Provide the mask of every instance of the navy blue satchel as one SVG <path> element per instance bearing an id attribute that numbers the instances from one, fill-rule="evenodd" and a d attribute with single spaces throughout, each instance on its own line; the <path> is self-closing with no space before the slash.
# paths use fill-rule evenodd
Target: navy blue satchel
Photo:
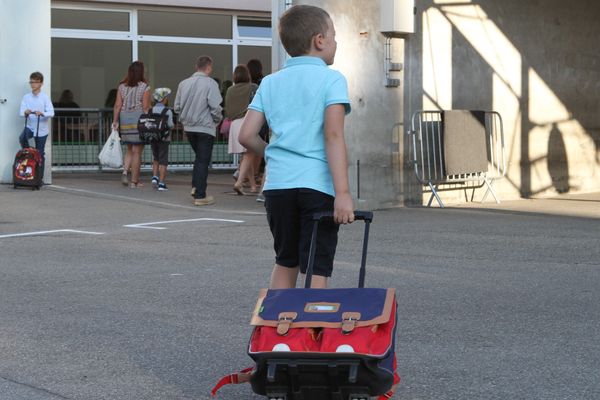
<path id="1" fill-rule="evenodd" d="M 310 283 L 314 262 L 316 235 L 319 221 L 324 218 L 332 218 L 332 213 L 315 214 L 305 288 L 283 289 L 261 289 L 250 324 L 254 326 L 247 353 L 255 362 L 255 366 L 223 378 L 212 391 L 213 395 L 224 384 L 249 382 L 254 392 L 270 399 L 297 400 L 365 400 L 375 396 L 380 400 L 391 398 L 400 379 L 396 371 L 395 339 L 397 327 L 396 298 L 394 288 L 364 288 L 365 269 L 369 227 L 372 217 L 371 212 L 355 212 L 355 218 L 365 220 L 365 232 L 358 288 L 310 289 Z"/>

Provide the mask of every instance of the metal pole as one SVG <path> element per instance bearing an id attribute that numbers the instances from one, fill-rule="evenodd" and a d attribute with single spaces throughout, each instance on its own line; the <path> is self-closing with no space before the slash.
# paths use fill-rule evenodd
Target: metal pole
<path id="1" fill-rule="evenodd" d="M 357 160 L 357 198 L 360 199 L 360 160 Z"/>

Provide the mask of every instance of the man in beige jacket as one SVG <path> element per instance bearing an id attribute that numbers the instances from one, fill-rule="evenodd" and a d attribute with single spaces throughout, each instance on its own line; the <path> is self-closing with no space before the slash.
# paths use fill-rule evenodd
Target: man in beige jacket
<path id="1" fill-rule="evenodd" d="M 220 106 L 222 99 L 218 85 L 215 80 L 210 77 L 213 63 L 210 56 L 199 56 L 196 62 L 196 72 L 190 77 L 179 83 L 173 109 L 179 114 L 179 120 L 182 124 L 191 146 L 195 153 L 192 181 L 192 194 L 195 206 L 201 206 L 214 204 L 214 197 L 206 194 L 208 171 L 211 160 L 214 141 L 216 134 L 216 128 L 222 117 L 222 107 Z"/>

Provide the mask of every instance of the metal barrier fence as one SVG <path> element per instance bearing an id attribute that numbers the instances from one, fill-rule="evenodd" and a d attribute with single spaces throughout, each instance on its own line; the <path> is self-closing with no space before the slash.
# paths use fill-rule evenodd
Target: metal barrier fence
<path id="1" fill-rule="evenodd" d="M 52 169 L 59 171 L 90 170 L 102 170 L 97 157 L 108 136 L 110 135 L 113 113 L 112 109 L 106 108 L 55 108 L 55 116 L 52 120 Z M 171 143 L 169 147 L 169 169 L 192 169 L 195 156 L 181 125 L 175 120 L 175 126 L 171 134 Z M 217 134 L 213 149 L 212 163 L 211 167 L 215 169 L 233 169 L 237 167 L 238 157 L 227 153 L 227 139 Z M 142 156 L 142 169 L 151 169 L 152 155 L 148 145 Z"/>
<path id="2" fill-rule="evenodd" d="M 414 173 L 419 183 L 424 186 L 424 193 L 431 193 L 427 206 L 431 206 L 433 199 L 436 199 L 441 208 L 445 207 L 438 192 L 449 190 L 463 190 L 472 189 L 471 202 L 474 195 L 474 189 L 486 186 L 487 189 L 481 201 L 484 202 L 490 192 L 497 203 L 501 203 L 492 187 L 494 181 L 505 176 L 507 167 L 506 162 L 502 118 L 498 112 L 485 112 L 485 134 L 488 170 L 483 172 L 466 173 L 457 175 L 446 175 L 444 166 L 443 121 L 443 111 L 416 111 L 412 117 L 412 128 L 407 134 L 412 152 L 410 162 L 414 167 Z"/>

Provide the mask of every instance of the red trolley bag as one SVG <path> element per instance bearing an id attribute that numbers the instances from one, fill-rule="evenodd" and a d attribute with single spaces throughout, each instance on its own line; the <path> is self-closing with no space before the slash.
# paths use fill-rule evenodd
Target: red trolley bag
<path id="1" fill-rule="evenodd" d="M 13 186 L 15 189 L 19 186 L 29 187 L 33 190 L 39 190 L 42 184 L 43 176 L 43 161 L 40 153 L 37 149 L 29 147 L 24 147 L 17 152 L 13 164 Z M 40 118 L 38 115 L 37 122 L 36 137 L 38 133 Z M 25 127 L 27 127 L 27 118 L 25 118 Z M 25 141 L 28 139 L 25 136 Z"/>
<path id="2" fill-rule="evenodd" d="M 272 400 L 366 400 L 376 396 L 380 399 L 390 398 L 400 379 L 396 371 L 395 342 L 396 324 L 396 298 L 394 289 L 364 288 L 366 256 L 368 242 L 369 226 L 372 221 L 372 213 L 355 211 L 355 218 L 365 221 L 363 246 L 358 288 L 311 289 L 310 285 L 316 250 L 315 245 L 319 221 L 324 218 L 332 218 L 332 213 L 319 213 L 315 215 L 305 284 L 305 288 L 261 290 L 251 322 L 254 328 L 249 345 L 248 354 L 256 363 L 249 378 L 253 391 Z"/>

